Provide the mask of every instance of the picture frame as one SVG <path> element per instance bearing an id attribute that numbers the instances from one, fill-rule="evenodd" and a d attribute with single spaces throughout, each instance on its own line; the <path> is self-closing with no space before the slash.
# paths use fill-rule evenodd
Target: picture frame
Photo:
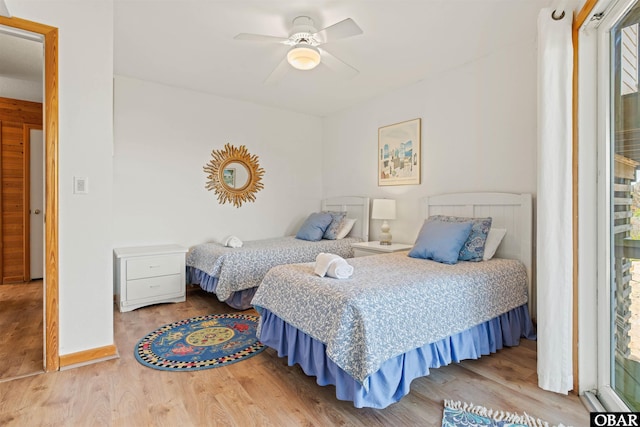
<path id="1" fill-rule="evenodd" d="M 223 171 L 223 177 L 224 185 L 225 183 L 228 187 L 235 188 L 236 176 L 236 169 L 234 168 L 225 168 Z"/>
<path id="2" fill-rule="evenodd" d="M 378 186 L 413 185 L 418 185 L 421 181 L 421 118 L 410 120 L 378 128 Z"/>

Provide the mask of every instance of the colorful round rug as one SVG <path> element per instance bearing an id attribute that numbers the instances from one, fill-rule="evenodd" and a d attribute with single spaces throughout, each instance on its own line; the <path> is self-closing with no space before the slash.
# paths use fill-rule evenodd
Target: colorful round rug
<path id="1" fill-rule="evenodd" d="M 178 371 L 198 370 L 218 367 L 241 361 L 253 356 L 263 351 L 266 347 L 255 337 L 259 318 L 252 315 L 228 313 L 230 314 L 215 314 L 195 317 L 165 325 L 152 332 L 137 343 L 135 350 L 136 359 L 142 364 L 151 368 L 163 370 Z"/>

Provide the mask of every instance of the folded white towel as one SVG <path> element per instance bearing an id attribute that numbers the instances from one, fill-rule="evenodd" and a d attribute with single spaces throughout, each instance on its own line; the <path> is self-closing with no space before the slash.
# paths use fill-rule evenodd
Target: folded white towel
<path id="1" fill-rule="evenodd" d="M 352 275 L 354 270 L 353 266 L 349 265 L 345 259 L 341 258 L 336 260 L 330 264 L 326 274 L 327 276 L 339 279 L 347 279 Z"/>
<path id="2" fill-rule="evenodd" d="M 229 236 L 225 239 L 224 244 L 225 246 L 233 248 L 237 248 L 242 247 L 243 243 L 238 237 L 234 236 Z"/>
<path id="3" fill-rule="evenodd" d="M 334 254 L 326 253 L 320 253 L 316 258 L 316 263 L 314 269 L 315 274 L 321 277 L 325 276 L 327 272 L 329 267 L 332 263 L 342 259 L 340 256 Z"/>
<path id="4" fill-rule="evenodd" d="M 321 253 L 317 256 L 314 271 L 315 274 L 321 277 L 327 276 L 340 279 L 344 279 L 348 278 L 352 275 L 354 270 L 352 266 L 347 263 L 345 259 L 337 255 L 328 253 Z"/>

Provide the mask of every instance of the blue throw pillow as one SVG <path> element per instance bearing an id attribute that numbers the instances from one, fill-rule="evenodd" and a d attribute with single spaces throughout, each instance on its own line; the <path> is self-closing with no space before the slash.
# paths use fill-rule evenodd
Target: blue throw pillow
<path id="1" fill-rule="evenodd" d="M 296 235 L 296 238 L 303 240 L 314 241 L 320 241 L 322 238 L 327 228 L 333 219 L 331 215 L 327 213 L 312 213 L 305 221 Z"/>
<path id="2" fill-rule="evenodd" d="M 323 236 L 324 239 L 332 240 L 336 240 L 338 231 L 340 231 L 342 225 L 347 213 L 346 212 L 330 211 L 324 211 L 321 213 L 329 213 L 332 217 L 332 221 L 326 229 Z"/>
<path id="3" fill-rule="evenodd" d="M 472 222 L 453 222 L 433 221 L 427 220 L 423 225 L 414 246 L 409 253 L 408 257 L 428 259 L 447 264 L 456 264 L 458 259 L 461 248 L 469 236 L 472 228 Z"/>
<path id="4" fill-rule="evenodd" d="M 474 261 L 475 262 L 483 260 L 485 246 L 489 231 L 492 225 L 492 217 L 480 218 L 475 218 L 451 216 L 440 215 L 430 216 L 429 220 L 448 222 L 472 222 L 472 227 L 471 232 L 462 247 L 459 254 L 459 260 L 470 261 Z"/>

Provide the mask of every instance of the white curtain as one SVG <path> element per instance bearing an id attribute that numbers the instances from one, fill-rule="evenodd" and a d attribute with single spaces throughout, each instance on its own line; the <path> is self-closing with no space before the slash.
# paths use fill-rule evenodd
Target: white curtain
<path id="1" fill-rule="evenodd" d="M 569 10 L 561 20 L 552 19 L 553 9 L 543 9 L 538 16 L 538 128 L 537 213 L 537 317 L 538 384 L 543 389 L 565 394 L 573 388 L 572 347 L 572 319 L 573 301 L 572 268 L 572 93 L 572 45 L 571 32 L 572 14 Z"/>

